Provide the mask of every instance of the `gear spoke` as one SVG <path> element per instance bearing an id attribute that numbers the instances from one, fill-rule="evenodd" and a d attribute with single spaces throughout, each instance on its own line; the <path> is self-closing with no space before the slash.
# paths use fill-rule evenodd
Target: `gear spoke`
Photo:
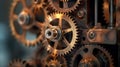
<path id="1" fill-rule="evenodd" d="M 44 23 L 39 22 L 35 22 L 35 26 L 36 26 L 40 29 L 44 27 Z"/>
<path id="2" fill-rule="evenodd" d="M 85 51 L 83 50 L 81 50 L 80 54 L 83 58 L 84 57 Z"/>
<path id="3" fill-rule="evenodd" d="M 17 14 L 13 14 L 13 20 L 17 20 L 18 19 L 18 15 Z"/>
<path id="4" fill-rule="evenodd" d="M 68 8 L 68 2 L 63 2 L 63 8 Z"/>
<path id="5" fill-rule="evenodd" d="M 68 28 L 68 29 L 63 30 L 64 34 L 69 33 L 72 31 L 72 28 Z"/>
<path id="6" fill-rule="evenodd" d="M 24 40 L 26 39 L 26 35 L 27 31 L 25 30 L 23 30 L 21 38 Z"/>
<path id="7" fill-rule="evenodd" d="M 54 47 L 54 49 L 56 49 L 58 45 L 58 42 L 55 42 Z"/>
<path id="8" fill-rule="evenodd" d="M 24 0 L 20 0 L 23 6 L 23 8 L 27 8 L 26 1 Z"/>
<path id="9" fill-rule="evenodd" d="M 70 43 L 68 41 L 64 36 L 63 39 L 63 40 L 66 46 L 69 46 Z"/>
<path id="10" fill-rule="evenodd" d="M 92 54 L 94 49 L 93 47 L 88 48 L 90 47 L 86 48 L 88 49 L 88 52 L 86 52 Z"/>
<path id="11" fill-rule="evenodd" d="M 59 25 L 62 30 L 62 17 L 60 17 L 59 20 Z"/>

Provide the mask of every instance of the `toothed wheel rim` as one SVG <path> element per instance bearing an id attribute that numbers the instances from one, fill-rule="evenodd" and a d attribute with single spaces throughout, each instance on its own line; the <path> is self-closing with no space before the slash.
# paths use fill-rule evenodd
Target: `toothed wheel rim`
<path id="1" fill-rule="evenodd" d="M 112 58 L 110 54 L 103 48 L 97 45 L 86 45 L 82 47 L 75 53 L 75 54 L 72 59 L 72 60 L 71 64 L 72 62 L 71 67 L 72 67 L 87 66 L 85 65 L 92 67 L 97 67 L 95 66 L 100 67 L 114 67 L 113 64 L 113 62 L 111 58 Z M 98 53 L 95 54 L 95 53 L 98 49 L 99 50 Z"/>
<path id="2" fill-rule="evenodd" d="M 18 59 L 14 60 L 9 63 L 9 67 L 26 67 L 26 62 L 21 60 L 22 59 Z"/>
<path id="3" fill-rule="evenodd" d="M 43 37 L 44 33 L 43 35 L 44 29 L 43 31 L 45 24 L 45 22 L 40 22 L 35 20 L 35 17 L 32 11 L 34 7 L 35 6 L 31 6 L 35 4 L 33 3 L 31 3 L 28 7 L 27 0 L 14 0 L 12 6 L 11 5 L 10 16 L 10 25 L 13 36 L 15 36 L 15 38 L 19 40 L 21 42 L 27 46 L 32 46 L 36 45 L 40 42 L 42 41 Z M 31 32 L 33 27 L 37 28 L 35 27 L 37 27 L 38 30 L 35 32 L 36 37 L 32 40 L 28 40 L 26 37 L 27 33 L 27 31 L 30 31 Z M 22 7 L 20 13 L 19 14 L 15 12 L 15 9 L 19 7 L 15 7 L 19 5 L 20 3 Z M 16 23 L 20 26 L 17 27 L 21 26 L 20 27 L 22 31 L 22 33 L 19 33 L 15 25 Z M 44 9 L 43 9 L 45 17 L 47 15 L 47 11 Z M 32 2 L 34 1 L 32 0 L 31 0 Z M 43 8 L 41 7 L 40 7 L 41 9 Z"/>
<path id="4" fill-rule="evenodd" d="M 54 7 L 52 8 L 59 12 L 64 12 L 64 13 L 73 11 L 74 10 L 75 10 L 80 3 L 80 0 L 73 0 L 76 2 L 70 2 L 70 0 L 55 0 L 57 1 L 53 0 L 49 0 L 51 7 Z M 62 4 L 63 7 L 60 7 L 61 4 L 59 3 L 63 3 L 63 6 Z M 73 5 L 73 3 L 74 3 L 74 4 Z M 71 6 L 71 4 L 72 4 L 72 5 Z"/>
<path id="5" fill-rule="evenodd" d="M 77 30 L 76 26 L 73 20 L 68 16 L 64 14 L 60 13 L 53 13 L 55 14 L 51 14 L 51 15 L 47 17 L 48 26 L 47 24 L 46 29 L 47 30 L 51 28 L 59 29 L 57 31 L 59 32 L 59 34 L 58 32 L 59 38 L 55 41 L 51 41 L 53 40 L 47 38 L 42 42 L 46 45 L 46 49 L 50 52 L 52 53 L 55 52 L 59 55 L 63 55 L 69 52 L 70 50 L 71 52 L 71 50 L 75 45 L 77 41 L 77 35 L 78 37 Z M 66 37 L 66 33 L 68 35 L 69 33 L 69 38 L 67 35 Z M 61 32 L 58 31 L 60 30 Z"/>

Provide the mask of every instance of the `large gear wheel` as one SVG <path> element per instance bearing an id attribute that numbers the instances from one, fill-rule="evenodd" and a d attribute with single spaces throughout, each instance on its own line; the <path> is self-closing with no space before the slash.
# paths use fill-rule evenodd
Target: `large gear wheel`
<path id="1" fill-rule="evenodd" d="M 62 12 L 66 13 L 67 11 L 67 13 L 72 11 L 75 10 L 80 3 L 80 0 L 49 0 L 50 4 L 52 8 L 59 12 Z"/>
<path id="2" fill-rule="evenodd" d="M 10 62 L 9 67 L 26 67 L 26 62 L 21 60 L 22 59 L 18 59 L 16 60 L 12 60 L 14 61 Z"/>
<path id="3" fill-rule="evenodd" d="M 114 67 L 113 64 L 112 59 L 110 58 L 112 58 L 108 52 L 103 48 L 97 45 L 86 45 L 82 47 L 75 53 L 75 54 L 72 59 L 72 60 L 71 64 L 72 62 L 71 67 Z"/>
<path id="4" fill-rule="evenodd" d="M 50 53 L 54 53 L 55 51 L 55 55 L 57 53 L 59 55 L 63 55 L 70 52 L 68 51 L 72 51 L 71 50 L 75 45 L 77 41 L 78 37 L 78 33 L 76 24 L 74 23 L 73 19 L 66 15 L 62 13 L 56 13 L 49 15 L 46 21 L 48 22 L 47 27 L 46 25 L 45 36 L 45 40 L 42 42 L 45 44 L 46 48 Z"/>
<path id="5" fill-rule="evenodd" d="M 39 6 L 39 0 L 37 0 L 38 1 L 38 2 L 37 4 L 36 1 L 36 0 L 35 0 L 35 1 L 31 0 L 32 1 L 28 0 L 30 1 L 24 0 L 14 0 L 12 6 L 11 5 L 10 16 L 10 25 L 12 33 L 15 37 L 17 39 L 21 42 L 27 46 L 33 46 L 37 44 L 41 41 L 42 41 L 42 38 L 44 34 L 43 35 L 44 30 L 43 29 L 45 24 L 46 23 L 39 20 L 36 20 L 36 16 L 34 14 L 34 6 L 36 6 L 38 4 L 38 6 L 43 12 L 42 13 L 46 18 L 47 12 L 47 11 L 43 9 L 42 10 L 42 5 L 40 5 Z M 34 34 L 33 38 L 32 36 L 31 36 L 27 38 L 27 36 L 30 31 L 30 36 L 32 33 L 32 35 Z M 42 2 L 44 1 L 42 0 L 41 0 Z"/>

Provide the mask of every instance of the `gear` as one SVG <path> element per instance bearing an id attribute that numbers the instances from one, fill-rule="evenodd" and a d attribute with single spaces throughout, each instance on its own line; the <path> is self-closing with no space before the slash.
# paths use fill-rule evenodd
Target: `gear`
<path id="1" fill-rule="evenodd" d="M 110 54 L 103 48 L 99 46 L 95 45 L 86 45 L 82 47 L 75 53 L 75 54 L 72 59 L 72 60 L 71 64 L 72 62 L 71 67 L 87 67 L 85 66 L 90 67 L 114 67 L 113 64 Z"/>
<path id="2" fill-rule="evenodd" d="M 46 27 L 45 34 L 45 38 L 46 38 L 43 42 L 44 45 L 45 43 L 46 48 L 49 52 L 54 53 L 54 52 L 58 54 L 59 55 L 63 55 L 69 52 L 75 45 L 77 41 L 78 35 L 77 28 L 73 20 L 68 16 L 64 14 L 60 13 L 55 13 L 49 16 L 48 17 L 46 21 L 48 22 L 47 26 Z"/>
<path id="3" fill-rule="evenodd" d="M 110 11 L 109 13 L 110 8 L 109 4 L 110 6 L 109 1 L 110 0 L 102 0 L 104 1 L 103 4 L 103 15 L 107 24 L 108 23 L 110 22 L 109 20 L 110 18 L 109 19 L 110 15 Z M 115 3 L 115 1 L 117 0 L 114 0 L 114 5 Z M 115 12 L 114 15 L 115 17 Z"/>
<path id="4" fill-rule="evenodd" d="M 12 60 L 14 61 L 10 62 L 9 67 L 26 67 L 26 62 L 21 60 L 22 59 L 18 59 L 16 60 Z"/>
<path id="5" fill-rule="evenodd" d="M 42 22 L 38 20 L 36 20 L 36 17 L 33 12 L 34 12 L 34 6 L 31 6 L 36 4 L 31 3 L 33 4 L 30 6 L 29 4 L 29 7 L 26 1 L 28 0 L 14 0 L 12 6 L 11 5 L 10 16 L 10 25 L 12 33 L 15 37 L 17 39 L 21 42 L 27 46 L 33 46 L 39 43 L 42 39 L 44 30 L 43 29 L 45 25 L 45 22 Z M 46 10 L 41 8 L 43 12 L 42 11 L 42 15 L 44 13 L 45 18 L 47 14 L 47 11 Z M 27 36 L 30 31 L 30 35 L 32 32 L 32 36 L 34 33 L 33 39 L 32 37 L 27 39 Z M 22 6 L 21 11 L 19 13 L 15 11 L 16 9 L 20 7 L 21 6 Z M 32 1 L 33 3 L 33 0 Z"/>
<path id="6" fill-rule="evenodd" d="M 109 9 L 109 0 L 102 0 L 104 1 L 103 6 L 103 11 L 106 22 L 109 23 L 109 16 L 110 18 Z"/>
<path id="7" fill-rule="evenodd" d="M 56 60 L 51 60 L 47 65 L 47 67 L 61 67 L 61 64 Z"/>
<path id="8" fill-rule="evenodd" d="M 45 60 L 44 61 L 44 65 L 45 63 L 44 67 L 67 67 L 66 61 L 64 57 L 60 56 L 53 56 L 51 53 L 49 56 L 48 54 L 48 58 L 47 56 Z"/>
<path id="9" fill-rule="evenodd" d="M 80 3 L 80 0 L 71 0 L 73 1 L 69 0 L 49 0 L 51 7 L 54 7 L 52 8 L 59 12 L 64 12 L 64 13 L 73 11 L 74 10 L 75 10 Z"/>

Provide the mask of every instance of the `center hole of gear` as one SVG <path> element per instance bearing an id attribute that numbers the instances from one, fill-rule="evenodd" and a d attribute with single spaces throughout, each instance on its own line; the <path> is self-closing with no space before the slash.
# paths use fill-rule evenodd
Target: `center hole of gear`
<path id="1" fill-rule="evenodd" d="M 18 17 L 18 21 L 20 25 L 25 25 L 29 24 L 29 20 L 30 20 L 29 14 L 23 11 L 23 12 L 20 13 Z"/>

